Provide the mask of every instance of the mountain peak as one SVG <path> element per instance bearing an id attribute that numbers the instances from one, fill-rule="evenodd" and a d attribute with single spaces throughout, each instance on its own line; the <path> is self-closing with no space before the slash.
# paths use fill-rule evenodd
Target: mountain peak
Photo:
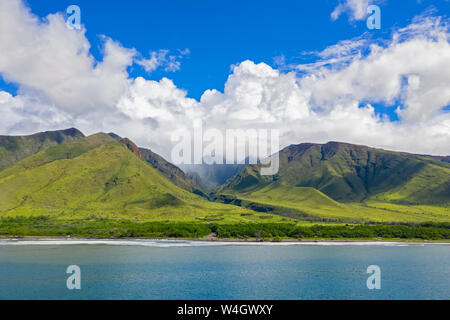
<path id="1" fill-rule="evenodd" d="M 65 129 L 56 131 L 56 132 L 60 132 L 68 136 L 76 137 L 77 136 L 81 137 L 85 137 L 85 136 L 81 131 L 76 128 L 72 127 L 72 128 Z"/>
<path id="2" fill-rule="evenodd" d="M 251 166 L 227 182 L 220 190 L 227 192 L 248 192 L 261 189 L 274 182 L 295 187 L 314 188 L 336 201 L 349 202 L 361 202 L 367 199 L 387 199 L 396 203 L 409 203 L 432 204 L 448 203 L 450 186 L 448 180 L 450 167 L 443 157 L 434 158 L 401 152 L 397 152 L 340 142 L 332 141 L 323 144 L 304 143 L 297 145 L 292 145 L 279 152 L 280 168 L 275 180 L 271 177 L 260 175 L 257 166 Z M 417 181 L 427 179 L 427 185 L 418 185 Z M 395 194 L 396 199 L 388 197 L 389 193 Z"/>
<path id="3" fill-rule="evenodd" d="M 112 132 L 111 132 L 107 134 L 112 137 L 114 139 L 118 141 L 119 141 L 123 138 L 118 135 Z"/>
<path id="4" fill-rule="evenodd" d="M 75 128 L 70 128 L 64 130 L 48 131 L 36 133 L 31 135 L 17 136 L 0 136 L 0 154 L 3 154 L 0 158 L 0 171 L 10 166 L 19 161 L 35 154 L 50 147 L 70 141 L 86 137 L 82 132 Z"/>

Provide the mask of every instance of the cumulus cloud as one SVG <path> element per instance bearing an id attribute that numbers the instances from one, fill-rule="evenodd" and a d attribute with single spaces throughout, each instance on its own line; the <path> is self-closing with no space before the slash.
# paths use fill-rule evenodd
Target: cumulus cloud
<path id="1" fill-rule="evenodd" d="M 183 114 L 186 120 L 183 124 L 192 122 L 193 118 L 185 112 L 190 108 L 179 108 L 184 102 L 198 111 L 198 115 L 208 126 L 216 128 L 281 128 L 283 146 L 304 141 L 322 142 L 338 140 L 398 150 L 423 153 L 450 154 L 449 113 L 443 110 L 450 102 L 449 90 L 450 78 L 450 48 L 448 40 L 448 26 L 438 18 L 421 18 L 415 20 L 413 24 L 394 33 L 390 41 L 376 44 L 364 38 L 343 41 L 320 52 L 311 53 L 319 58 L 314 64 L 291 66 L 292 72 L 281 72 L 265 64 L 246 61 L 234 66 L 222 93 L 214 89 L 205 91 L 198 103 L 186 97 L 184 93 L 167 95 L 166 102 L 161 103 L 161 96 L 151 98 L 157 105 L 178 115 Z M 376 112 L 372 105 L 378 102 L 396 110 L 400 120 L 393 122 Z M 135 99 L 128 99 L 127 111 L 139 115 L 144 105 Z M 160 113 L 152 103 L 143 108 L 149 112 L 142 117 Z M 150 82 L 154 87 L 159 82 Z M 174 115 L 164 115 L 168 118 Z"/>
<path id="2" fill-rule="evenodd" d="M 187 96 L 186 91 L 177 88 L 170 79 L 164 78 L 159 81 L 147 80 L 141 77 L 137 77 L 131 84 L 127 93 L 122 97 L 118 103 L 117 108 L 127 115 L 131 118 L 136 120 L 141 119 L 150 119 L 157 123 L 182 123 L 183 118 L 187 117 L 190 119 L 200 118 L 205 116 L 199 103 L 194 99 L 185 97 Z"/>
<path id="3" fill-rule="evenodd" d="M 131 65 L 135 54 L 134 50 L 126 49 L 119 44 L 105 37 L 103 51 L 104 57 L 102 62 L 97 62 L 89 52 L 90 44 L 84 35 L 85 29 L 78 32 L 68 29 L 61 14 L 52 14 L 42 20 L 31 14 L 29 10 L 21 1 L 11 0 L 1 0 L 0 5 L 0 49 L 2 53 L 0 57 L 0 71 L 5 80 L 20 84 L 21 93 L 27 93 L 38 94 L 45 100 L 56 105 L 65 111 L 82 113 L 92 109 L 111 107 L 120 96 L 122 91 L 126 88 L 127 75 L 126 68 Z"/>
<path id="4" fill-rule="evenodd" d="M 201 98 L 201 102 L 209 112 L 207 116 L 219 119 L 228 119 L 234 123 L 260 123 L 267 124 L 274 123 L 280 120 L 294 120 L 299 118 L 306 117 L 310 114 L 308 103 L 308 92 L 301 90 L 298 85 L 296 77 L 294 73 L 289 73 L 285 74 L 273 69 L 265 63 L 256 64 L 248 59 L 237 66 L 235 66 L 225 85 L 224 93 L 214 90 L 207 90 Z"/>
<path id="5" fill-rule="evenodd" d="M 294 143 L 311 142 L 343 141 L 402 151 L 436 154 L 450 154 L 450 113 L 444 110 L 450 103 L 450 54 L 448 23 L 437 18 L 418 17 L 410 26 L 396 31 L 390 41 L 376 43 L 365 37 L 345 40 L 320 52 L 307 53 L 317 58 L 313 64 L 285 65 L 280 69 L 248 60 L 234 66 L 225 84 L 223 93 L 215 89 L 206 90 L 199 100 L 190 98 L 185 90 L 178 88 L 168 77 L 157 81 L 140 77 L 132 79 L 126 69 L 135 62 L 150 72 L 159 67 L 178 68 L 176 63 L 170 67 L 171 60 L 169 52 L 157 51 L 145 59 L 137 50 L 124 48 L 117 41 L 104 37 L 103 60 L 97 62 L 89 52 L 90 44 L 84 34 L 85 30 L 78 31 L 68 30 L 60 14 L 50 15 L 44 20 L 37 18 L 19 0 L 2 0 L 0 4 L 0 51 L 0 73 L 6 80 L 19 84 L 18 96 L 0 91 L 1 134 L 31 133 L 37 131 L 75 126 L 88 134 L 100 131 L 112 131 L 132 139 L 141 146 L 149 147 L 169 158 L 173 144 L 170 133 L 180 129 L 190 129 L 195 121 L 202 120 L 205 129 L 262 128 L 279 129 L 281 134 L 281 147 Z M 396 110 L 400 120 L 393 122 L 376 112 L 374 106 L 379 103 Z M 175 61 L 189 52 L 175 54 Z"/>
<path id="6" fill-rule="evenodd" d="M 345 69 L 335 71 L 331 68 L 323 68 L 313 76 L 305 78 L 301 81 L 314 83 L 313 100 L 316 105 L 333 107 L 336 101 L 362 101 L 392 105 L 399 101 L 403 108 L 398 111 L 398 115 L 405 121 L 419 122 L 429 120 L 440 112 L 442 108 L 450 104 L 450 46 L 448 34 L 448 25 L 437 19 L 427 17 L 417 21 L 407 28 L 401 29 L 393 35 L 393 39 L 387 46 L 371 45 L 369 54 L 363 57 L 359 56 L 351 61 Z M 420 29 L 420 34 L 416 31 Z"/>
<path id="7" fill-rule="evenodd" d="M 72 120 L 70 116 L 56 107 L 41 103 L 39 100 L 24 96 L 18 96 L 14 97 L 6 91 L 0 91 L 0 110 L 2 115 L 0 118 L 0 128 L 2 128 L 3 133 L 22 132 L 27 133 L 48 130 L 64 128 L 71 126 Z"/>

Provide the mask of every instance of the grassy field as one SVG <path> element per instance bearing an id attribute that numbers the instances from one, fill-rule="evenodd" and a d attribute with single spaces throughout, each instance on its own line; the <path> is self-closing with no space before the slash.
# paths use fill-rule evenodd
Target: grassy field
<path id="1" fill-rule="evenodd" d="M 374 196 L 370 199 L 386 202 L 390 202 L 415 205 L 422 203 L 431 204 L 437 206 L 445 205 L 449 206 L 450 204 L 449 198 L 450 184 L 450 168 L 434 165 L 436 164 L 429 164 L 423 168 L 412 178 L 402 185 L 387 192 Z"/>
<path id="2" fill-rule="evenodd" d="M 283 213 L 284 208 L 294 216 L 296 211 L 298 212 L 298 217 L 303 218 L 307 215 L 306 219 L 311 219 L 316 218 L 340 222 L 355 222 L 359 223 L 370 222 L 450 222 L 450 208 L 443 206 L 435 206 L 403 205 L 373 200 L 361 203 L 340 203 L 335 201 L 319 191 L 313 188 L 305 187 L 297 187 L 287 186 L 280 183 L 273 183 L 257 191 L 235 195 L 231 195 L 241 199 L 279 209 L 278 213 Z"/>

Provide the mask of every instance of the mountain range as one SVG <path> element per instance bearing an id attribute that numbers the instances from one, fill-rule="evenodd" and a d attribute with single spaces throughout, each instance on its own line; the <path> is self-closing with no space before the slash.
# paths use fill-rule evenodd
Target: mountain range
<path id="1" fill-rule="evenodd" d="M 450 167 L 449 158 L 390 151 L 345 143 L 331 142 L 324 144 L 305 143 L 288 146 L 279 152 L 280 170 L 275 176 L 261 176 L 259 172 L 260 165 L 210 166 L 201 168 L 202 174 L 186 173 L 151 150 L 139 147 L 130 140 L 111 133 L 100 133 L 85 137 L 78 129 L 45 132 L 27 136 L 0 136 L 0 216 L 31 216 L 48 215 L 65 219 L 80 218 L 120 218 L 210 222 L 215 221 L 235 223 L 261 221 L 268 218 L 272 222 L 284 221 L 373 222 L 401 222 L 450 221 Z"/>
<path id="2" fill-rule="evenodd" d="M 276 211 L 273 207 L 283 207 L 297 210 L 300 215 L 313 215 L 329 218 L 345 218 L 349 220 L 400 220 L 429 219 L 450 215 L 450 166 L 445 157 L 436 157 L 389 151 L 345 143 L 331 142 L 324 144 L 306 143 L 288 146 L 279 152 L 280 169 L 276 176 L 261 176 L 259 172 L 260 164 L 247 166 L 238 174 L 221 186 L 217 192 L 219 200 L 236 203 L 240 200 L 250 201 L 254 204 L 265 205 L 267 210 Z M 284 210 L 291 213 L 294 210 Z"/>
<path id="3" fill-rule="evenodd" d="M 186 176 L 159 156 L 155 157 L 148 149 L 143 152 L 127 139 L 119 139 L 103 132 L 86 137 L 82 137 L 58 144 L 36 153 L 0 171 L 0 217 L 26 217 L 49 216 L 62 219 L 133 219 L 137 221 L 144 219 L 183 221 L 187 220 L 201 222 L 221 220 L 230 221 L 250 221 L 258 218 L 259 214 L 253 214 L 247 209 L 209 201 L 201 196 L 191 191 L 177 185 Z"/>

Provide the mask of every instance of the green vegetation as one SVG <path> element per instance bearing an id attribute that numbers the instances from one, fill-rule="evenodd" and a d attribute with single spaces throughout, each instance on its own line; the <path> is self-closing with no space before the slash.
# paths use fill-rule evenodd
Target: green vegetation
<path id="1" fill-rule="evenodd" d="M 167 161 L 162 157 L 148 149 L 138 148 L 141 155 L 143 160 L 144 160 L 160 172 L 167 178 L 171 181 L 176 185 L 184 189 L 192 192 L 196 192 L 202 195 L 203 193 L 202 189 L 198 186 L 180 169 L 174 165 Z"/>
<path id="2" fill-rule="evenodd" d="M 259 221 L 264 214 L 255 212 L 242 208 L 208 201 L 175 185 L 154 168 L 131 152 L 125 147 L 106 134 L 97 134 L 89 137 L 52 147 L 17 163 L 13 166 L 0 172 L 0 216 L 7 217 L 21 216 L 26 217 L 42 215 L 66 219 L 84 219 L 88 217 L 141 220 L 145 219 L 202 222 L 219 221 L 232 222 Z M 282 221 L 283 217 L 275 216 L 273 221 Z"/>
<path id="3" fill-rule="evenodd" d="M 259 165 L 245 167 L 212 196 L 216 201 L 209 201 L 204 195 L 182 171 L 151 151 L 139 148 L 131 140 L 101 133 L 86 137 L 79 137 L 78 130 L 55 134 L 44 133 L 39 141 L 54 141 L 39 143 L 31 154 L 23 153 L 25 158 L 0 171 L 0 236 L 62 236 L 109 237 L 167 237 L 200 238 L 215 235 L 219 238 L 247 238 L 280 241 L 285 238 L 338 239 L 449 239 L 450 207 L 450 164 L 437 158 L 413 155 L 338 143 L 322 145 L 306 144 L 288 147 L 280 152 L 280 170 L 278 176 L 259 176 Z M 4 138 L 0 146 L 0 164 L 3 158 L 1 152 L 23 150 L 23 140 Z"/>
<path id="4" fill-rule="evenodd" d="M 264 211 L 279 215 L 311 221 L 321 221 L 349 223 L 392 222 L 425 222 L 429 221 L 442 222 L 450 221 L 449 206 L 430 206 L 404 205 L 378 201 L 368 201 L 364 203 L 340 203 L 335 201 L 319 191 L 313 188 L 307 187 L 293 187 L 284 185 L 279 182 L 274 182 L 259 190 L 253 192 L 230 195 L 226 195 L 222 194 L 218 199 L 222 201 L 235 204 L 252 209 L 259 208 L 259 211 Z"/>
<path id="5" fill-rule="evenodd" d="M 280 169 L 277 176 L 260 176 L 259 171 L 260 164 L 249 166 L 219 189 L 219 193 L 238 193 L 253 192 L 262 188 L 275 181 L 282 182 L 285 186 L 298 187 L 311 187 L 321 192 L 336 201 L 344 203 L 361 202 L 378 196 L 379 200 L 395 201 L 396 203 L 441 205 L 450 203 L 450 165 L 446 162 L 427 157 L 336 142 L 331 142 L 323 145 L 311 144 L 292 145 L 280 151 Z M 389 198 L 393 193 L 395 197 Z"/>
<path id="6" fill-rule="evenodd" d="M 78 139 L 84 137 L 82 133 L 76 129 L 72 128 L 67 130 L 51 131 L 39 133 L 27 136 L 0 136 L 0 171 L 11 166 L 15 163 L 50 147 L 66 142 Z"/>
<path id="7" fill-rule="evenodd" d="M 280 241 L 284 238 L 307 239 L 371 239 L 375 238 L 396 239 L 412 239 L 445 240 L 450 239 L 450 224 L 435 224 L 431 223 L 414 225 L 362 225 L 350 226 L 322 225 L 304 226 L 291 223 L 238 223 L 230 224 L 214 223 L 159 221 L 135 221 L 123 219 L 118 220 L 110 219 L 92 219 L 60 220 L 44 216 L 28 217 L 0 218 L 0 236 L 70 236 L 104 238 L 138 237 L 161 238 L 202 238 L 214 232 L 219 239 L 233 238 L 242 239 L 252 238 L 260 240 Z"/>
<path id="8" fill-rule="evenodd" d="M 203 237 L 211 233 L 210 228 L 207 224 L 198 224 L 178 222 L 177 223 L 169 222 L 160 222 L 156 221 L 146 222 L 139 222 L 128 220 L 123 220 L 101 219 L 97 220 L 91 219 L 81 220 L 57 220 L 43 216 L 24 218 L 26 217 L 7 218 L 0 219 L 0 235 L 5 236 L 72 236 L 102 238 L 140 237 L 159 238 L 167 237 L 172 238 L 182 237 L 185 238 L 196 238 Z"/>
<path id="9" fill-rule="evenodd" d="M 137 154 L 140 158 L 148 163 L 173 183 L 178 186 L 182 188 L 191 192 L 195 192 L 203 195 L 203 192 L 199 186 L 194 183 L 183 171 L 174 165 L 167 161 L 159 155 L 148 149 L 142 148 L 137 147 L 133 142 L 126 138 L 122 138 L 114 133 L 109 133 L 108 135 L 129 148 L 133 153 Z"/>
<path id="10" fill-rule="evenodd" d="M 280 169 L 278 175 L 271 177 L 259 175 L 259 165 L 248 166 L 218 190 L 216 198 L 224 202 L 240 205 L 258 207 L 272 213 L 314 221 L 327 221 L 359 223 L 372 222 L 403 222 L 450 221 L 450 167 L 448 163 L 435 158 L 382 150 L 336 142 L 331 142 L 324 145 L 309 144 L 293 145 L 280 151 Z"/>
<path id="11" fill-rule="evenodd" d="M 446 224 L 442 225 L 425 224 L 424 226 L 418 225 L 414 226 L 398 225 L 367 225 L 345 226 L 327 226 L 315 225 L 311 227 L 296 226 L 289 224 L 242 224 L 240 225 L 217 225 L 214 231 L 221 237 L 242 238 L 248 237 L 260 239 L 278 237 L 290 238 L 327 239 L 371 239 L 376 238 L 399 239 L 427 239 L 431 240 L 450 239 L 450 225 Z"/>

